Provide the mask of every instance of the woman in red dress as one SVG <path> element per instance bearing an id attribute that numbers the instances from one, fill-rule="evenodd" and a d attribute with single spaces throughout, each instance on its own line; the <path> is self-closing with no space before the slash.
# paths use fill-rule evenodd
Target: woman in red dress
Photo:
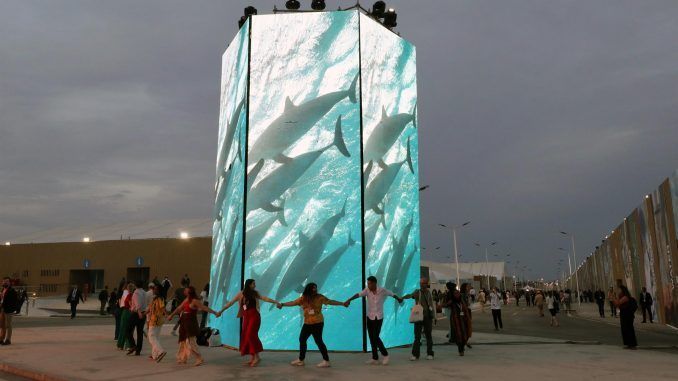
<path id="1" fill-rule="evenodd" d="M 258 336 L 258 332 L 261 324 L 261 317 L 259 311 L 259 300 L 278 305 L 281 303 L 260 294 L 256 291 L 256 282 L 252 279 L 247 279 L 243 288 L 236 296 L 219 311 L 220 315 L 238 301 L 239 305 L 238 317 L 243 317 L 242 330 L 240 348 L 241 356 L 250 355 L 252 359 L 242 365 L 254 367 L 260 362 L 259 353 L 263 351 L 263 346 Z"/>

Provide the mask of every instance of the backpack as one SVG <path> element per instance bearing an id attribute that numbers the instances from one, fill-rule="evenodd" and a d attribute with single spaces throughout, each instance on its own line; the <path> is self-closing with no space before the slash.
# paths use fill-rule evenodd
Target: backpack
<path id="1" fill-rule="evenodd" d="M 197 345 L 204 346 L 209 346 L 209 339 L 212 333 L 212 332 L 211 328 L 207 327 L 203 328 L 202 328 L 196 338 L 196 341 Z"/>
<path id="2" fill-rule="evenodd" d="M 636 312 L 638 308 L 638 304 L 635 298 L 631 297 L 629 297 L 629 300 L 627 308 L 628 308 L 631 313 L 635 313 Z"/>

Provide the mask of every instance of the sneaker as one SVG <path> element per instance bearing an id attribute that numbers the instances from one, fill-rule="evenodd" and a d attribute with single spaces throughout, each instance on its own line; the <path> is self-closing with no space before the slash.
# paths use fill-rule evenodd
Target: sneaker
<path id="1" fill-rule="evenodd" d="M 388 365 L 389 363 L 389 356 L 383 356 L 382 361 L 382 365 Z"/>
<path id="2" fill-rule="evenodd" d="M 318 368 L 329 368 L 330 366 L 330 362 L 325 360 L 322 361 L 316 365 Z"/>
<path id="3" fill-rule="evenodd" d="M 409 360 L 411 361 L 415 361 L 419 360 L 419 358 L 415 356 L 411 356 Z"/>
<path id="4" fill-rule="evenodd" d="M 428 355 L 426 358 L 426 360 L 432 360 L 435 358 L 431 355 Z"/>
<path id="5" fill-rule="evenodd" d="M 367 365 L 377 365 L 379 364 L 378 360 L 372 359 L 369 360 L 364 363 Z"/>
<path id="6" fill-rule="evenodd" d="M 299 359 L 294 359 L 290 364 L 294 366 L 304 366 L 304 361 L 303 361 Z"/>

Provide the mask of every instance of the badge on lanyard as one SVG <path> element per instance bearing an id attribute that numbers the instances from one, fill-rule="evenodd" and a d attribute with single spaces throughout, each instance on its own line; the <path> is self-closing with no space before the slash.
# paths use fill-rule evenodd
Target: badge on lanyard
<path id="1" fill-rule="evenodd" d="M 314 309 L 309 309 L 309 315 L 315 315 L 315 313 Z"/>

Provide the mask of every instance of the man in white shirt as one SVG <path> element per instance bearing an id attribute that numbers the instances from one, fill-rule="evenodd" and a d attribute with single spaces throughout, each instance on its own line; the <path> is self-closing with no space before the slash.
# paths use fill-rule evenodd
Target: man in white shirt
<path id="1" fill-rule="evenodd" d="M 399 302 L 403 301 L 391 291 L 377 286 L 377 279 L 373 276 L 367 277 L 367 288 L 356 294 L 344 302 L 344 306 L 348 307 L 351 301 L 360 297 L 365 297 L 367 300 L 367 309 L 366 324 L 372 350 L 372 359 L 367 361 L 367 364 L 372 365 L 378 364 L 378 351 L 383 355 L 382 364 L 386 366 L 389 362 L 388 353 L 380 337 L 380 333 L 383 321 L 383 307 L 385 299 L 389 296 L 394 298 Z"/>
<path id="2" fill-rule="evenodd" d="M 132 296 L 130 306 L 130 310 L 131 314 L 129 320 L 127 334 L 130 348 L 126 354 L 130 355 L 134 354 L 139 357 L 142 347 L 143 341 L 143 331 L 145 324 L 145 316 L 147 308 L 146 297 L 146 293 L 143 289 L 143 283 L 137 280 L 136 285 L 137 287 Z M 134 333 L 135 329 L 137 334 L 137 341 L 134 340 Z"/>
<path id="3" fill-rule="evenodd" d="M 471 303 L 475 303 L 476 292 L 475 288 L 471 288 L 469 292 L 469 295 L 471 299 Z"/>
<path id="4" fill-rule="evenodd" d="M 500 328 L 503 329 L 503 326 L 501 316 L 501 307 L 502 299 L 496 287 L 493 287 L 490 296 L 490 305 L 492 313 L 494 325 L 495 327 L 495 331 L 498 331 Z"/>

